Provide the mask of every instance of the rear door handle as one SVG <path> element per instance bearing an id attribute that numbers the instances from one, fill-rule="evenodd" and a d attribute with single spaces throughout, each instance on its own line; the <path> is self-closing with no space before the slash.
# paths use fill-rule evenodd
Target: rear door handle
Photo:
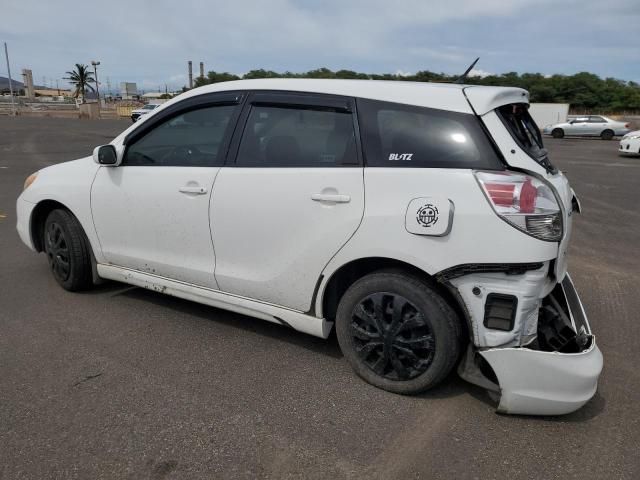
<path id="1" fill-rule="evenodd" d="M 350 202 L 350 195 L 331 194 L 327 194 L 317 193 L 310 196 L 313 201 L 325 202 L 340 203 L 346 203 Z"/>
<path id="2" fill-rule="evenodd" d="M 203 187 L 197 186 L 183 186 L 178 190 L 182 193 L 201 195 L 207 193 L 207 189 Z"/>

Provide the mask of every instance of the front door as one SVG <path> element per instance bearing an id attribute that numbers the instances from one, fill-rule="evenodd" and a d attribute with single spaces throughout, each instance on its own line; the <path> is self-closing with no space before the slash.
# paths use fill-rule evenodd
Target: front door
<path id="1" fill-rule="evenodd" d="M 194 105 L 192 100 L 187 111 L 179 110 L 127 144 L 122 164 L 117 167 L 100 167 L 92 187 L 91 202 L 94 221 L 103 254 L 108 263 L 196 285 L 217 288 L 214 275 L 215 259 L 209 224 L 209 206 L 214 182 L 222 164 L 238 108 L 238 103 Z"/>
<path id="2" fill-rule="evenodd" d="M 244 130 L 235 136 L 233 150 L 237 151 L 236 164 L 223 167 L 217 177 L 212 203 L 212 230 L 217 259 L 215 276 L 222 291 L 302 311 L 308 311 L 320 273 L 329 261 L 356 231 L 363 215 L 364 205 L 363 171 L 356 140 L 352 100 L 339 97 L 305 94 L 259 93 L 249 97 L 240 125 L 245 122 Z"/>

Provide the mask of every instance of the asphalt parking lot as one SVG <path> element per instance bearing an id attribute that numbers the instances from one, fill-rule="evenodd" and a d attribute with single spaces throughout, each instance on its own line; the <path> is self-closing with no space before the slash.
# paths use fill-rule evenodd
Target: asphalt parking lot
<path id="1" fill-rule="evenodd" d="M 439 389 L 417 397 L 404 397 L 381 391 L 356 378 L 343 358 L 333 335 L 327 342 L 262 321 L 111 282 L 84 294 L 63 292 L 49 273 L 45 259 L 23 247 L 15 230 L 15 201 L 28 174 L 47 165 L 87 155 L 95 145 L 106 143 L 130 124 L 125 121 L 84 121 L 60 119 L 0 117 L 0 478 L 156 479 L 165 478 L 421 478 L 472 479 L 569 478 L 640 479 L 640 333 L 638 284 L 640 268 L 640 158 L 619 158 L 616 140 L 546 139 L 552 160 L 567 173 L 585 211 L 575 219 L 570 268 L 606 360 L 598 394 L 582 409 L 566 417 L 548 418 L 497 415 L 485 393 L 452 375 Z"/>

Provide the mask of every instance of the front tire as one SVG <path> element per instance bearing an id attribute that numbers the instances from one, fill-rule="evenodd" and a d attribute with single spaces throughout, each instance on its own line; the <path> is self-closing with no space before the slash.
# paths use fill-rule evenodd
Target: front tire
<path id="1" fill-rule="evenodd" d="M 336 333 L 343 354 L 357 374 L 366 381 L 385 390 L 401 394 L 415 394 L 434 387 L 448 375 L 459 358 L 460 348 L 460 323 L 455 312 L 430 285 L 412 276 L 399 272 L 381 272 L 368 275 L 354 283 L 341 298 L 336 315 Z"/>
<path id="2" fill-rule="evenodd" d="M 63 288 L 69 291 L 77 291 L 86 289 L 92 286 L 92 275 L 90 249 L 89 243 L 79 222 L 69 211 L 62 209 L 56 209 L 49 214 L 45 222 L 43 244 L 50 268 L 55 279 Z"/>
<path id="3" fill-rule="evenodd" d="M 553 130 L 552 133 L 553 138 L 559 139 L 564 137 L 564 130 L 560 128 L 557 128 Z"/>
<path id="4" fill-rule="evenodd" d="M 604 130 L 601 134 L 600 136 L 602 140 L 611 140 L 614 136 L 614 132 L 611 130 Z"/>

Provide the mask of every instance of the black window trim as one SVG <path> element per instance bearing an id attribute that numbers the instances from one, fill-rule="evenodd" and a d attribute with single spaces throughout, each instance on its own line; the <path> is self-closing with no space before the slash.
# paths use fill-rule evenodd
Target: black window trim
<path id="1" fill-rule="evenodd" d="M 318 110 L 328 109 L 350 114 L 352 119 L 356 144 L 357 163 L 341 163 L 329 168 L 363 167 L 363 154 L 355 98 L 337 95 L 312 92 L 308 92 L 277 90 L 254 90 L 248 92 L 236 125 L 228 150 L 225 166 L 243 168 L 312 168 L 314 167 L 252 166 L 237 166 L 237 159 L 242 138 L 253 106 L 271 106 L 284 108 Z"/>
<path id="2" fill-rule="evenodd" d="M 204 168 L 216 166 L 223 166 L 226 162 L 227 157 L 232 136 L 237 128 L 238 122 L 242 109 L 242 104 L 246 100 L 247 96 L 245 91 L 230 91 L 226 92 L 216 92 L 205 94 L 195 96 L 176 103 L 159 112 L 127 135 L 123 142 L 124 150 L 122 167 L 130 166 L 125 163 L 127 153 L 130 145 L 134 143 L 152 130 L 169 120 L 178 116 L 192 111 L 215 106 L 225 106 L 238 105 L 230 120 L 230 125 L 222 140 L 221 151 L 222 161 L 212 165 L 203 166 Z M 162 165 L 144 165 L 151 167 L 162 167 Z"/>

